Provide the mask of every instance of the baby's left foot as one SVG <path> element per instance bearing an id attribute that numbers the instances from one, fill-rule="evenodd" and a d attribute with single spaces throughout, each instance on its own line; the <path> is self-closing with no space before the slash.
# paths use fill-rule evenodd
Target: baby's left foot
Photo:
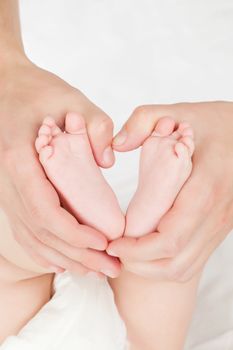
<path id="1" fill-rule="evenodd" d="M 154 132 L 145 142 L 142 147 L 140 163 L 139 182 L 137 190 L 128 208 L 126 219 L 126 228 L 125 235 L 128 236 L 138 237 L 155 231 L 158 224 L 163 215 L 171 208 L 176 197 L 184 184 L 190 175 L 192 168 L 192 155 L 194 150 L 193 133 L 192 128 L 186 123 L 180 123 L 175 131 L 175 122 L 169 118 L 162 118 L 158 123 Z M 156 132 L 160 130 L 166 131 L 167 128 L 167 136 L 160 137 Z"/>

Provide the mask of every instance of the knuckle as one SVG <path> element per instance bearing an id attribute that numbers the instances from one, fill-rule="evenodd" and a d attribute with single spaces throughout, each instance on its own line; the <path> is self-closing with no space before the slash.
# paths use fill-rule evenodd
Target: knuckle
<path id="1" fill-rule="evenodd" d="M 139 120 L 143 118 L 145 117 L 143 116 L 147 116 L 148 112 L 148 106 L 144 105 L 139 105 L 141 106 L 138 106 L 134 109 L 133 114 L 134 118 Z"/>
<path id="2" fill-rule="evenodd" d="M 73 247 L 77 247 L 78 248 L 82 246 L 82 244 L 81 244 L 79 236 L 77 235 L 69 234 L 71 235 L 67 236 L 66 241 L 67 239 L 67 243 Z"/>
<path id="3" fill-rule="evenodd" d="M 98 118 L 97 116 L 98 124 L 97 128 L 100 133 L 104 133 L 110 130 L 111 132 L 113 129 L 113 122 L 111 118 L 106 115 L 102 115 Z"/>

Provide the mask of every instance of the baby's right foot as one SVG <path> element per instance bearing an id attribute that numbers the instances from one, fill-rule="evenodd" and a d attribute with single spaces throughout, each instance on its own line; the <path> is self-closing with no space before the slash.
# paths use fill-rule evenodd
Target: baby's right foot
<path id="1" fill-rule="evenodd" d="M 142 147 L 140 163 L 139 180 L 138 188 L 128 208 L 126 219 L 126 228 L 125 235 L 128 236 L 138 237 L 155 231 L 158 224 L 163 215 L 170 209 L 174 202 L 176 197 L 191 173 L 192 167 L 192 155 L 194 150 L 193 133 L 192 128 L 186 123 L 180 123 L 175 131 L 175 122 L 169 118 L 162 118 L 158 123 L 154 132 L 145 142 Z M 156 131 L 162 130 L 166 133 L 167 128 L 167 136 L 160 137 Z"/>
<path id="2" fill-rule="evenodd" d="M 63 200 L 81 223 L 86 224 L 95 228 L 102 232 L 111 240 L 118 238 L 123 234 L 125 224 L 125 220 L 118 203 L 115 194 L 107 183 L 95 161 L 90 145 L 84 120 L 81 115 L 74 113 L 67 113 L 65 121 L 65 133 L 60 129 L 52 118 L 46 117 L 39 131 L 36 141 L 36 147 L 41 162 L 49 179 L 57 190 Z"/>

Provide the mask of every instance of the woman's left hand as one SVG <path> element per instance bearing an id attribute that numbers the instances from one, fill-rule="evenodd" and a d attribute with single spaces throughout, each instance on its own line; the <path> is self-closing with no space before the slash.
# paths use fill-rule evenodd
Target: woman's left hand
<path id="1" fill-rule="evenodd" d="M 204 103 L 185 103 L 169 105 L 151 105 L 137 107 L 113 142 L 115 150 L 123 152 L 135 149 L 140 146 L 151 133 L 160 117 L 169 116 L 178 121 L 184 120 L 189 122 L 194 129 L 196 148 L 193 160 L 194 165 L 192 175 L 184 186 L 171 209 L 162 219 L 158 226 L 157 231 L 140 238 L 123 237 L 111 243 L 108 248 L 108 254 L 119 257 L 127 270 L 139 275 L 160 280 L 171 280 L 179 282 L 184 282 L 190 279 L 202 269 L 211 254 L 224 239 L 233 227 L 233 102 L 208 102 Z"/>

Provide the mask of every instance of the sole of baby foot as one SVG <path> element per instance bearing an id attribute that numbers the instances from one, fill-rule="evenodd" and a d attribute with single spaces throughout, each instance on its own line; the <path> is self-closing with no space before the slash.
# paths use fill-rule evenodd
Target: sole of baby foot
<path id="1" fill-rule="evenodd" d="M 185 122 L 181 123 L 175 128 L 175 122 L 172 124 L 163 119 L 161 119 L 151 136 L 145 142 L 142 147 L 141 153 L 139 175 L 139 181 L 137 190 L 132 200 L 129 205 L 126 217 L 126 225 L 125 236 L 138 237 L 155 231 L 158 224 L 163 216 L 172 206 L 178 194 L 189 177 L 192 170 L 192 157 L 194 150 L 193 131 L 189 124 Z M 162 134 L 167 136 L 161 136 L 161 130 L 163 131 Z M 171 124 L 174 127 L 171 129 Z"/>
<path id="2" fill-rule="evenodd" d="M 84 120 L 80 114 L 76 113 L 68 113 L 65 118 L 65 128 L 64 132 L 57 126 L 53 118 L 47 117 L 44 121 L 39 130 L 35 145 L 39 158 L 48 178 L 58 192 L 62 201 L 66 208 L 73 213 L 79 222 L 90 226 L 104 233 L 110 241 L 121 236 L 124 230 L 125 220 L 115 195 L 111 188 L 106 181 L 100 169 L 96 164 L 90 144 Z"/>

